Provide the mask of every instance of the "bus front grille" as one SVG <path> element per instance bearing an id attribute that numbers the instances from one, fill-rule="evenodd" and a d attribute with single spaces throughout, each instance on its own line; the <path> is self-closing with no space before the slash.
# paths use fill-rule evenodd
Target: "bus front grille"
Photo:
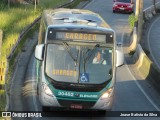
<path id="1" fill-rule="evenodd" d="M 104 88 L 102 87 L 85 87 L 71 86 L 61 86 L 57 85 L 59 86 L 55 85 L 54 86 L 55 88 L 61 90 L 75 91 L 80 92 L 98 92 L 102 90 Z"/>

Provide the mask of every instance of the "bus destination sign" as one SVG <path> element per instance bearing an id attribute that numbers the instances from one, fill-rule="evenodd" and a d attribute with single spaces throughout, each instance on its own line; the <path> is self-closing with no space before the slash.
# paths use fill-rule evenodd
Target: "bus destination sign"
<path id="1" fill-rule="evenodd" d="M 98 42 L 109 43 L 113 43 L 113 35 L 111 34 L 103 34 L 87 33 L 73 32 L 69 32 L 57 31 L 53 33 L 52 32 L 54 31 L 50 31 L 48 35 L 48 39 L 51 40 L 68 40 L 81 41 L 85 42 L 90 41 Z"/>
<path id="2" fill-rule="evenodd" d="M 60 39 L 71 40 L 77 40 L 90 41 L 94 41 L 105 42 L 106 40 L 106 35 L 95 34 L 87 33 L 81 33 L 67 32 L 56 32 L 56 39 Z"/>

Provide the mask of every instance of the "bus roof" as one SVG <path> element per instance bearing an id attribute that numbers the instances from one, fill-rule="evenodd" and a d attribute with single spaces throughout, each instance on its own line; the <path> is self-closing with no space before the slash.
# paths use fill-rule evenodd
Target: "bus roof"
<path id="1" fill-rule="evenodd" d="M 74 25 L 78 26 L 76 25 L 81 25 L 91 27 L 101 27 L 106 28 L 110 30 L 112 30 L 110 26 L 97 14 L 93 12 L 88 10 L 76 9 L 58 8 L 60 9 L 48 10 L 44 10 L 42 17 L 42 18 L 45 17 L 45 22 L 46 26 L 61 25 L 62 25 L 62 24 L 67 26 L 67 25 L 71 26 L 71 25 L 75 26 Z"/>

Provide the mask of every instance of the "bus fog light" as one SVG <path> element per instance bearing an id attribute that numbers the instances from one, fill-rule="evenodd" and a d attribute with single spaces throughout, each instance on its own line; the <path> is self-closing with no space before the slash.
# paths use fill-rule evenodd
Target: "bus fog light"
<path id="1" fill-rule="evenodd" d="M 109 98 L 112 94 L 113 90 L 113 88 L 108 89 L 103 95 L 102 95 L 100 99 L 105 99 Z"/>
<path id="2" fill-rule="evenodd" d="M 49 87 L 45 84 L 43 82 L 42 86 L 45 93 L 50 96 L 54 96 L 52 92 Z"/>

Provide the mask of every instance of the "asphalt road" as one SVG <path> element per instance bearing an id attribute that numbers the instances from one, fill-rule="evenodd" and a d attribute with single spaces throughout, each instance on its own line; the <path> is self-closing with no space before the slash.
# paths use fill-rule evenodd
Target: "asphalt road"
<path id="1" fill-rule="evenodd" d="M 116 91 L 114 103 L 112 111 L 158 111 L 160 110 L 160 106 L 157 101 L 158 101 L 155 95 L 150 95 L 150 88 L 146 88 L 149 86 L 144 86 L 146 83 L 147 85 L 146 81 L 140 79 L 136 79 L 130 70 L 127 64 L 125 64 L 117 69 L 117 73 L 116 77 L 117 81 L 116 83 L 115 90 Z M 12 99 L 11 102 L 12 105 L 11 110 L 28 111 L 41 111 L 41 106 L 37 97 L 36 92 L 36 80 L 35 59 L 33 54 L 28 65 L 28 69 L 27 69 L 25 78 L 20 82 L 20 80 L 18 84 L 23 87 L 17 93 L 20 94 L 19 100 L 20 101 L 16 103 L 16 106 L 14 101 L 19 99 Z M 112 11 L 112 4 L 113 4 L 112 0 L 93 0 L 92 2 L 87 5 L 84 9 L 87 9 L 100 14 L 107 22 L 116 32 L 117 40 L 117 42 L 122 42 L 124 46 L 126 41 L 125 39 L 125 35 L 130 33 L 130 29 L 128 23 L 128 18 L 129 14 L 118 14 L 120 13 L 113 14 Z M 81 119 L 85 120 L 83 119 L 89 120 L 87 119 L 95 120 L 99 119 L 100 120 L 132 120 L 151 120 L 149 119 L 155 120 L 159 120 L 159 118 L 153 117 L 155 118 L 147 117 L 149 118 L 143 117 L 135 117 L 131 118 L 123 117 L 118 118 L 114 117 L 108 117 L 110 118 L 105 117 L 105 115 L 102 117 L 86 117 L 88 118 L 77 117 L 79 116 L 71 118 L 69 117 L 62 117 L 67 113 L 65 112 L 55 113 L 53 110 L 53 114 L 59 114 L 63 116 L 61 117 L 49 118 L 39 118 L 43 120 L 49 119 L 62 120 Z M 151 0 L 144 0 L 144 6 L 145 8 L 149 6 L 151 2 Z M 119 49 L 125 52 L 122 45 Z M 151 94 L 155 94 L 155 90 L 151 90 L 154 92 Z M 66 114 L 75 114 L 71 112 L 69 113 Z M 16 96 L 16 92 L 12 95 Z M 85 114 L 87 114 L 82 112 L 81 115 Z M 93 113 L 86 113 L 89 114 L 95 114 Z M 19 92 L 22 91 L 21 94 Z M 16 84 L 18 83 L 13 83 Z M 18 118 L 13 118 L 16 119 Z M 35 119 L 37 118 L 32 118 Z"/>

